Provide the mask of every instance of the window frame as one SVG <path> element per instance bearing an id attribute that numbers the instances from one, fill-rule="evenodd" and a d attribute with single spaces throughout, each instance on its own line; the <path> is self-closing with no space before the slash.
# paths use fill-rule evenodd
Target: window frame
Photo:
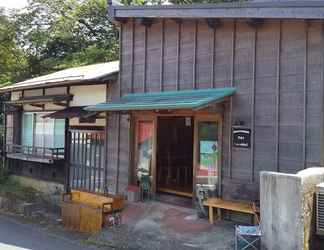
<path id="1" fill-rule="evenodd" d="M 36 129 L 36 123 L 37 115 L 42 116 L 44 116 L 51 113 L 52 112 L 38 112 L 28 111 L 22 113 L 22 121 L 21 144 L 23 145 L 30 146 L 25 144 L 24 137 L 24 129 L 25 125 L 24 123 L 25 121 L 24 116 L 30 114 L 32 115 L 32 143 L 31 147 L 49 148 L 53 149 L 54 148 L 65 148 L 65 141 L 64 142 L 63 140 L 63 145 L 59 147 L 55 147 L 55 135 L 57 134 L 55 131 L 56 126 L 55 125 L 56 120 L 64 120 L 64 135 L 65 133 L 65 120 L 63 119 L 59 119 L 47 118 L 48 119 L 52 120 L 52 123 L 53 127 L 51 132 L 52 144 L 51 146 L 47 146 L 45 142 L 45 126 L 46 122 L 44 122 L 45 118 L 42 119 L 42 134 L 41 132 L 42 138 L 42 146 L 37 146 L 35 145 Z M 64 136 L 64 140 L 65 140 L 65 135 Z"/>

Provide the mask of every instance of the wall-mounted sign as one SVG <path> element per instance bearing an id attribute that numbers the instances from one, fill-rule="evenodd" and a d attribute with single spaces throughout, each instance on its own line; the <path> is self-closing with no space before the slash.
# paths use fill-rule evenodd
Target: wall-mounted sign
<path id="1" fill-rule="evenodd" d="M 251 144 L 251 130 L 246 128 L 238 127 L 237 128 L 233 128 L 232 132 L 233 134 L 233 146 L 236 147 L 246 148 L 250 148 Z"/>

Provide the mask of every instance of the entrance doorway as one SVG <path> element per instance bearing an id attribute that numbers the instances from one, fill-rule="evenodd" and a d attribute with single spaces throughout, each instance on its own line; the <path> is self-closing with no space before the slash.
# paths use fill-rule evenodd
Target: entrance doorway
<path id="1" fill-rule="evenodd" d="M 157 175 L 156 181 L 157 191 L 160 192 L 192 197 L 193 191 L 193 159 L 194 137 L 194 122 L 193 117 L 178 117 L 175 116 L 171 117 L 158 117 L 157 122 L 157 153 L 156 155 L 157 159 L 156 163 Z"/>

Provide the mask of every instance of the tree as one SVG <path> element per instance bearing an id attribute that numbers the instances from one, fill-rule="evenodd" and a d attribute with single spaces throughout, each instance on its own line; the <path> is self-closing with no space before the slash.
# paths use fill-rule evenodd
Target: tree
<path id="1" fill-rule="evenodd" d="M 26 65 L 26 61 L 23 52 L 19 47 L 17 43 L 17 40 L 14 23 L 4 14 L 4 10 L 0 8 L 0 83 L 8 83 L 15 79 L 21 79 L 23 76 L 23 72 Z"/>
<path id="2" fill-rule="evenodd" d="M 13 12 L 9 15 L 5 15 L 4 10 L 0 11 L 0 84 L 8 82 L 15 82 L 71 67 L 109 61 L 118 59 L 118 29 L 108 20 L 107 11 L 108 11 L 107 0 L 30 0 L 28 6 L 22 11 Z M 161 4 L 167 1 L 176 4 L 205 3 L 210 3 L 236 1 L 243 1 L 241 0 L 122 0 L 123 4 L 130 5 Z"/>
<path id="3" fill-rule="evenodd" d="M 16 26 L 20 45 L 25 51 L 29 68 L 29 76 L 32 77 L 50 72 L 59 70 L 70 67 L 114 60 L 118 58 L 118 33 L 116 27 L 108 21 L 107 14 L 107 4 L 106 0 L 32 0 L 26 10 L 21 13 L 17 13 L 13 16 Z"/>

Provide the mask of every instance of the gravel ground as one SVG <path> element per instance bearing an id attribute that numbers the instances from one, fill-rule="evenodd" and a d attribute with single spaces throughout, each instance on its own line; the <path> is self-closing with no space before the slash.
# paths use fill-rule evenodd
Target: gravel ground
<path id="1" fill-rule="evenodd" d="M 195 210 L 183 208 L 156 202 L 151 203 L 140 203 L 127 206 L 123 214 L 122 225 L 116 227 L 105 229 L 100 233 L 91 237 L 91 240 L 99 242 L 108 242 L 114 247 L 118 249 L 149 249 L 156 250 L 161 249 L 165 250 L 184 249 L 202 249 L 225 250 L 233 249 L 234 231 L 234 223 L 223 221 L 217 222 L 211 226 L 206 219 L 201 219 L 196 216 Z"/>
<path id="2" fill-rule="evenodd" d="M 122 224 L 111 228 L 105 228 L 97 234 L 92 235 L 73 232 L 65 230 L 61 225 L 58 214 L 47 213 L 43 211 L 43 213 L 37 212 L 35 217 L 24 217 L 20 215 L 6 213 L 1 215 L 17 221 L 21 224 L 31 225 L 48 235 L 68 240 L 66 244 L 76 244 L 80 246 L 80 249 L 137 249 L 164 250 L 201 249 L 224 250 L 233 249 L 234 231 L 234 223 L 223 221 L 217 222 L 213 225 L 209 224 L 207 219 L 201 219 L 196 216 L 196 210 L 185 208 L 158 202 L 147 202 L 145 203 L 135 203 L 127 204 L 122 214 Z M 56 249 L 64 250 L 66 248 L 61 248 L 57 247 Z M 34 250 L 39 248 L 28 248 Z"/>

